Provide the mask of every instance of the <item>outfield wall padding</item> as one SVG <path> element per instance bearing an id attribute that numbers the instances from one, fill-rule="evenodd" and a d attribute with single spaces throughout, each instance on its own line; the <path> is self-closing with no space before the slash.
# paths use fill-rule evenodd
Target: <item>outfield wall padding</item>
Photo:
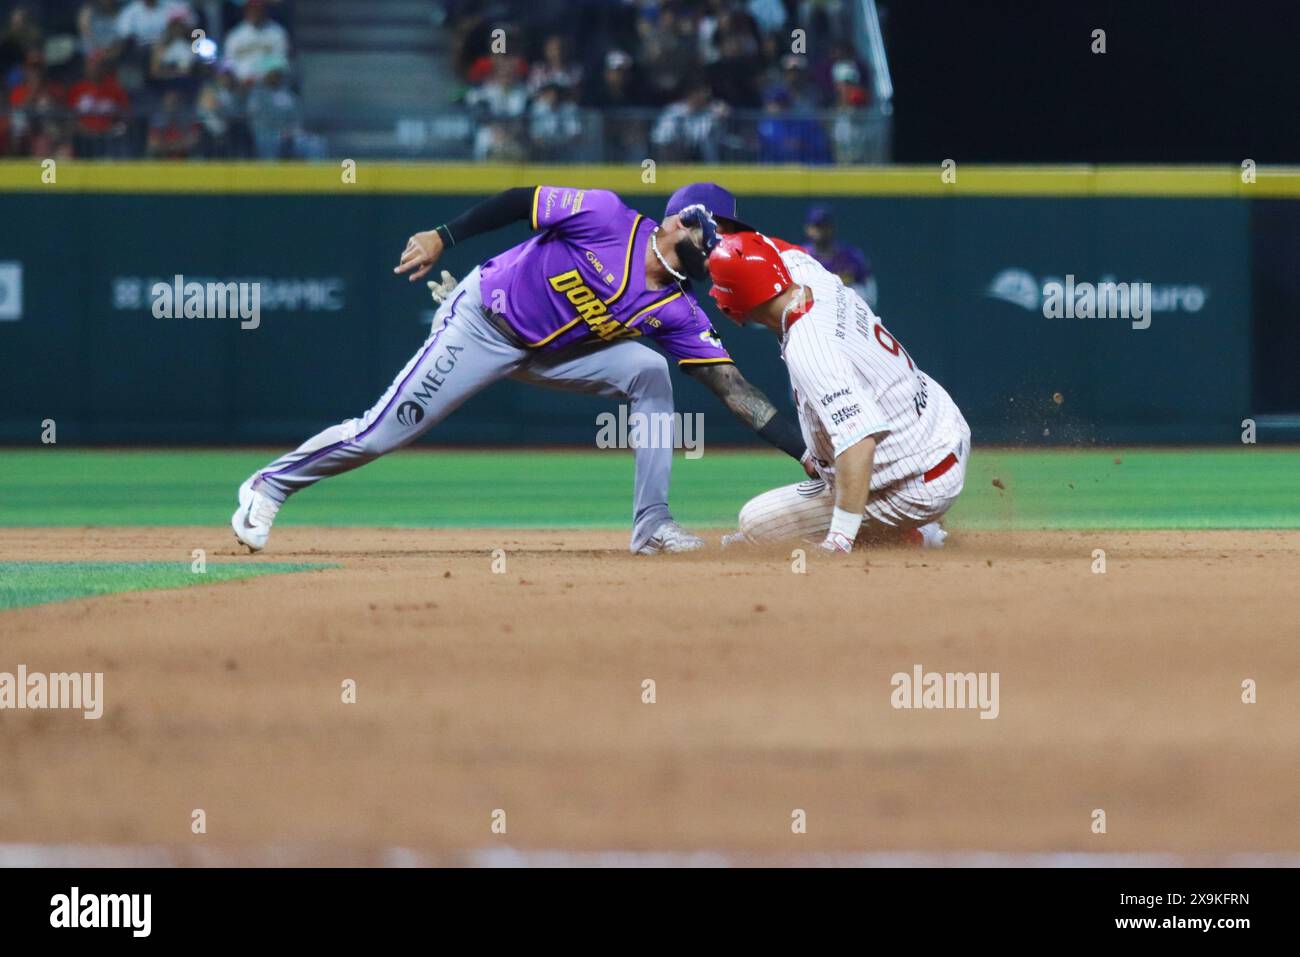
<path id="1" fill-rule="evenodd" d="M 335 184 L 338 168 L 126 165 L 65 171 L 65 186 L 25 181 L 29 165 L 0 167 L 0 442 L 38 443 L 43 420 L 56 420 L 60 444 L 293 443 L 327 424 L 361 413 L 376 399 L 426 335 L 432 308 L 423 284 L 409 284 L 391 273 L 409 233 L 451 218 L 494 186 L 560 178 L 575 185 L 621 185 L 629 204 L 656 217 L 669 190 L 690 171 L 647 185 L 625 170 L 397 167 L 367 184 Z M 1252 314 L 1251 195 L 1226 171 L 1199 172 L 1208 186 L 1171 176 L 1126 180 L 1111 171 L 1065 170 L 1044 181 L 1044 171 L 985 171 L 984 185 L 937 189 L 917 171 L 817 175 L 801 171 L 714 169 L 711 178 L 737 185 L 743 216 L 775 235 L 799 240 L 806 208 L 816 201 L 833 205 L 843 240 L 862 245 L 872 260 L 879 287 L 878 313 L 923 369 L 950 389 L 982 442 L 1236 442 L 1260 379 L 1276 374 L 1252 352 L 1252 328 L 1296 318 Z M 592 444 L 596 414 L 611 403 L 506 382 L 475 397 L 425 439 L 441 443 Z M 154 318 L 150 285 L 178 274 L 188 279 L 262 282 L 261 326 L 242 330 L 237 319 Z M 1146 330 L 1114 318 L 1046 318 L 1041 307 L 1042 283 L 1070 275 L 1078 282 L 1151 282 L 1157 307 Z M 718 315 L 700 287 L 700 297 L 745 374 L 788 409 L 788 386 L 776 339 L 762 330 L 738 328 Z M 704 412 L 708 443 L 750 443 L 752 436 L 696 384 L 675 372 L 679 408 Z M 522 226 L 457 245 L 442 262 L 457 275 L 528 234 Z M 1276 208 L 1300 208 L 1289 173 L 1269 186 Z"/>

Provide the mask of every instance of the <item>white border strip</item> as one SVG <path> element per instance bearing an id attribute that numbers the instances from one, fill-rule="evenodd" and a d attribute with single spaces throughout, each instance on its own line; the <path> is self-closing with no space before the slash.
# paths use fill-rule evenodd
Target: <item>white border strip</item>
<path id="1" fill-rule="evenodd" d="M 507 846 L 459 851 L 422 851 L 399 847 L 368 850 L 302 846 L 243 847 L 0 844 L 0 868 L 60 867 L 117 868 L 172 867 L 448 867 L 491 868 L 725 868 L 729 867 L 934 868 L 1057 868 L 1300 867 L 1300 852 L 1180 853 L 1150 853 L 942 851 L 896 851 L 757 853 L 714 850 L 665 852 L 524 850 Z"/>

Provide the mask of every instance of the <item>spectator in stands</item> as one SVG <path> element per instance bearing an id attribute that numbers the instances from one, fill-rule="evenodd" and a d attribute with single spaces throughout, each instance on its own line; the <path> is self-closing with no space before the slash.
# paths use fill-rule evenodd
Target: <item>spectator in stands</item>
<path id="1" fill-rule="evenodd" d="M 860 85 L 858 67 L 852 61 L 842 60 L 834 66 L 833 74 L 836 98 L 832 128 L 835 161 L 840 164 L 853 164 L 865 161 L 867 155 L 868 133 L 865 109 L 870 99 L 866 90 Z"/>
<path id="2" fill-rule="evenodd" d="M 192 91 L 198 59 L 193 50 L 193 43 L 190 36 L 190 23 L 184 11 L 174 9 L 169 18 L 165 32 L 152 49 L 148 76 L 151 85 L 160 90 L 180 90 L 184 92 Z"/>
<path id="3" fill-rule="evenodd" d="M 40 27 L 26 6 L 20 4 L 11 10 L 6 28 L 0 36 L 0 81 L 9 86 L 13 85 L 21 78 L 29 53 L 42 51 L 43 35 Z"/>
<path id="4" fill-rule="evenodd" d="M 705 0 L 704 9 L 697 22 L 698 57 L 701 64 L 707 68 L 718 60 L 720 56 L 718 41 L 719 26 L 729 5 L 729 0 Z"/>
<path id="5" fill-rule="evenodd" d="M 832 67 L 836 106 L 853 109 L 865 107 L 869 104 L 870 99 L 866 90 L 861 84 L 861 75 L 857 64 L 850 60 L 841 60 Z"/>
<path id="6" fill-rule="evenodd" d="M 117 65 L 116 80 L 140 104 L 153 104 L 153 90 L 149 88 L 149 74 L 153 47 L 163 38 L 169 17 L 180 12 L 188 18 L 187 23 L 196 23 L 194 12 L 188 3 L 177 0 L 130 0 L 119 13 L 117 23 L 118 43 L 107 52 L 111 51 Z M 132 131 L 131 140 L 141 145 L 144 131 L 137 123 Z"/>
<path id="7" fill-rule="evenodd" d="M 648 106 L 645 85 L 638 78 L 631 55 L 620 49 L 611 49 L 605 55 L 603 71 L 595 78 L 588 91 L 587 104 L 602 111 L 600 118 L 603 132 L 604 162 L 638 162 L 646 157 L 648 122 L 637 109 Z"/>
<path id="8" fill-rule="evenodd" d="M 12 113 L 5 139 L 10 150 L 17 155 L 51 156 L 65 151 L 61 149 L 70 142 L 65 119 L 67 106 L 66 93 L 62 86 L 50 80 L 47 74 L 43 57 L 38 51 L 30 51 L 24 66 L 22 80 L 10 91 L 9 104 Z"/>
<path id="9" fill-rule="evenodd" d="M 706 68 L 706 75 L 716 96 L 732 107 L 744 109 L 757 108 L 761 102 L 757 85 L 765 66 L 759 33 L 755 21 L 742 11 L 727 8 L 719 18 L 716 34 L 717 44 L 717 58 Z"/>
<path id="10" fill-rule="evenodd" d="M 480 0 L 472 11 L 464 15 L 453 27 L 453 60 L 456 73 L 471 85 L 481 84 L 491 76 L 496 58 L 506 52 L 500 45 L 508 37 L 520 38 L 529 35 L 515 24 L 508 22 L 509 10 L 504 6 L 483 6 Z M 521 78 L 526 78 L 526 64 L 519 60 L 522 71 Z"/>
<path id="11" fill-rule="evenodd" d="M 196 110 L 199 127 L 200 149 L 203 155 L 210 158 L 247 158 L 253 155 L 252 135 L 247 123 L 245 90 L 234 74 L 233 67 L 226 61 L 218 66 L 215 76 L 207 81 L 199 93 Z"/>
<path id="12" fill-rule="evenodd" d="M 165 34 L 168 22 L 174 13 L 184 14 L 187 23 L 195 23 L 196 19 L 194 12 L 187 2 L 180 0 L 131 0 L 119 13 L 116 27 L 119 38 L 131 46 L 146 50 L 153 47 Z"/>
<path id="13" fill-rule="evenodd" d="M 520 79 L 520 58 L 511 54 L 502 54 L 492 57 L 492 73 L 485 81 L 471 90 L 466 96 L 466 104 L 492 118 L 514 118 L 522 116 L 526 111 L 528 103 L 527 89 Z"/>
<path id="14" fill-rule="evenodd" d="M 665 3 L 660 7 L 648 6 L 641 9 L 637 27 L 641 51 L 639 58 L 643 74 L 647 79 L 652 99 L 657 103 L 671 103 L 678 100 L 689 78 L 697 75 L 699 68 L 696 52 L 698 45 L 695 19 L 689 12 L 671 3 Z"/>
<path id="15" fill-rule="evenodd" d="M 51 81 L 48 76 L 44 56 L 38 51 L 34 50 L 27 53 L 19 82 L 14 85 L 9 95 L 9 105 L 13 110 L 25 109 L 29 103 L 42 95 L 53 95 L 61 100 L 65 98 L 65 93 L 60 85 Z"/>
<path id="16" fill-rule="evenodd" d="M 852 244 L 837 242 L 834 215 L 830 206 L 820 205 L 810 206 L 805 219 L 805 235 L 808 241 L 805 248 L 824 268 L 837 275 L 845 284 L 860 294 L 874 310 L 877 303 L 877 285 L 869 259 L 860 248 Z"/>
<path id="17" fill-rule="evenodd" d="M 555 163 L 571 156 L 582 134 L 582 123 L 576 106 L 568 97 L 568 90 L 557 83 L 548 83 L 539 89 L 529 108 L 529 135 L 532 146 L 531 159 Z"/>
<path id="18" fill-rule="evenodd" d="M 287 66 L 290 54 L 290 45 L 287 30 L 268 16 L 266 0 L 246 0 L 243 21 L 231 30 L 226 39 L 225 55 L 232 65 L 238 80 L 250 85 L 259 84 L 265 77 L 265 63 L 283 63 Z"/>
<path id="19" fill-rule="evenodd" d="M 253 86 L 248 95 L 247 109 L 257 157 L 261 159 L 286 159 L 300 155 L 299 142 L 302 134 L 301 105 L 286 81 L 288 62 L 285 58 L 272 56 L 266 58 L 253 67 L 254 74 L 264 78 Z"/>
<path id="20" fill-rule="evenodd" d="M 614 110 L 641 107 L 648 105 L 645 89 L 637 74 L 632 57 L 622 49 L 611 49 L 604 57 L 604 69 L 592 83 L 587 96 L 587 102 L 590 106 L 607 110 Z"/>
<path id="21" fill-rule="evenodd" d="M 198 143 L 199 134 L 192 112 L 188 107 L 180 90 L 173 88 L 164 93 L 159 109 L 151 116 L 146 149 L 149 157 L 160 158 L 183 159 L 190 155 Z"/>
<path id="22" fill-rule="evenodd" d="M 527 73 L 521 58 L 510 54 L 499 54 L 488 57 L 492 71 L 485 81 L 469 91 L 465 99 L 466 105 L 481 115 L 480 124 L 474 135 L 473 154 L 475 159 L 508 162 L 522 162 L 528 157 L 524 142 L 523 118 L 528 110 L 527 89 L 521 78 Z"/>
<path id="23" fill-rule="evenodd" d="M 785 164 L 799 163 L 823 164 L 831 162 L 831 154 L 825 131 L 814 116 L 793 113 L 789 96 L 784 87 L 778 85 L 769 89 L 765 96 L 764 117 L 758 122 L 759 161 L 764 163 Z"/>
<path id="24" fill-rule="evenodd" d="M 859 58 L 852 43 L 842 38 L 837 38 L 831 43 L 829 56 L 819 56 L 814 60 L 811 72 L 811 79 L 822 93 L 824 103 L 833 103 L 837 100 L 834 70 L 839 63 L 848 62 L 857 68 L 860 84 L 863 77 L 870 76 L 866 66 Z"/>
<path id="25" fill-rule="evenodd" d="M 809 79 L 809 65 L 806 57 L 798 54 L 788 54 L 781 58 L 782 83 L 789 97 L 791 109 L 797 112 L 812 112 L 824 106 L 825 102 L 817 89 Z"/>
<path id="26" fill-rule="evenodd" d="M 655 125 L 650 140 L 658 148 L 662 159 L 691 162 L 716 162 L 719 157 L 718 133 L 728 112 L 726 105 L 715 98 L 707 82 L 699 81 L 691 85 L 684 99 L 672 104 L 663 111 Z"/>
<path id="27" fill-rule="evenodd" d="M 543 58 L 531 67 L 528 79 L 528 92 L 536 96 L 546 85 L 555 85 L 566 96 L 570 95 L 578 89 L 582 80 L 583 72 L 581 65 L 574 62 L 570 55 L 567 42 L 563 36 L 552 34 L 546 38 L 543 48 Z"/>
<path id="28" fill-rule="evenodd" d="M 126 120 L 130 105 L 129 97 L 117 81 L 112 60 L 107 54 L 101 53 L 87 60 L 85 79 L 73 86 L 69 92 L 69 104 L 77 118 L 77 129 L 74 144 L 76 155 L 89 157 L 118 157 L 126 154 Z"/>
<path id="29" fill-rule="evenodd" d="M 117 54 L 120 41 L 117 25 L 120 12 L 118 0 L 89 0 L 81 8 L 78 14 L 77 23 L 83 57 L 87 58 L 100 53 Z"/>

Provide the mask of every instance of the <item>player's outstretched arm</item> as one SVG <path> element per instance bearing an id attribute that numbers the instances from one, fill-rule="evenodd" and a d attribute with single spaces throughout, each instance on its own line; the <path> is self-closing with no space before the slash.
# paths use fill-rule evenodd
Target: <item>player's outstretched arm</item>
<path id="1" fill-rule="evenodd" d="M 799 429 L 778 412 L 762 391 L 747 381 L 737 367 L 731 363 L 714 364 L 683 367 L 687 373 L 705 385 L 726 404 L 733 414 L 768 442 L 798 460 L 802 460 L 805 454 L 805 444 Z"/>
<path id="2" fill-rule="evenodd" d="M 393 271 L 397 274 L 408 274 L 408 281 L 416 281 L 428 273 L 444 251 L 459 242 L 477 235 L 501 228 L 514 222 L 531 220 L 532 202 L 536 187 L 521 187 L 506 190 L 472 207 L 455 219 L 432 230 L 416 233 L 409 238 L 398 265 Z"/>
<path id="3" fill-rule="evenodd" d="M 869 436 L 842 451 L 835 459 L 836 467 L 835 503 L 831 527 L 820 548 L 830 552 L 850 552 L 861 525 L 868 499 L 876 445 L 875 437 Z"/>

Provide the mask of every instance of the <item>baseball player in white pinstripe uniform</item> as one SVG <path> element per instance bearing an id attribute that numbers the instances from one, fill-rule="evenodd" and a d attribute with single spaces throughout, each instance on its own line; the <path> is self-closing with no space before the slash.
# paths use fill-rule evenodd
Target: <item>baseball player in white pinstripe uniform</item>
<path id="1" fill-rule="evenodd" d="M 724 313 L 737 322 L 757 322 L 781 335 L 781 352 L 791 378 L 800 425 L 809 451 L 805 464 L 811 480 L 767 491 L 746 503 L 739 515 L 740 531 L 723 543 L 821 539 L 822 550 L 849 553 L 857 541 L 900 539 L 938 548 L 947 535 L 937 523 L 961 493 L 970 449 L 970 429 L 947 391 L 923 373 L 862 299 L 800 247 L 755 232 L 725 236 L 709 258 L 713 296 Z"/>

